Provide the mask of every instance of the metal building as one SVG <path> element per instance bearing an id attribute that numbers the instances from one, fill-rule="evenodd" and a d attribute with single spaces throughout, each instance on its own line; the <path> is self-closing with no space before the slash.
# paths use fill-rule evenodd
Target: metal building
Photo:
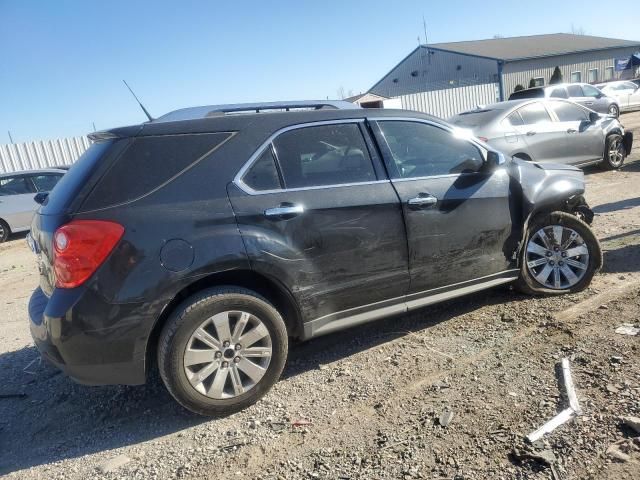
<path id="1" fill-rule="evenodd" d="M 547 85 L 555 68 L 559 67 L 565 82 L 582 82 L 595 83 L 624 78 L 633 78 L 640 75 L 640 69 L 632 56 L 640 50 L 640 42 L 582 35 L 557 33 L 552 34 L 422 45 L 415 49 L 369 90 L 372 94 L 401 99 L 403 106 L 446 117 L 477 105 L 506 99 L 519 84 L 526 89 L 530 84 Z"/>

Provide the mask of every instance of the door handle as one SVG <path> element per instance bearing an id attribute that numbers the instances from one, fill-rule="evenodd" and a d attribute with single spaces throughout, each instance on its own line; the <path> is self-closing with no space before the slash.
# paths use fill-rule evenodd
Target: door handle
<path id="1" fill-rule="evenodd" d="M 567 131 L 567 133 L 571 134 L 572 133 L 577 133 L 577 130 L 575 129 L 569 128 Z"/>
<path id="2" fill-rule="evenodd" d="M 272 217 L 291 218 L 300 214 L 304 213 L 304 207 L 301 205 L 285 204 L 281 204 L 280 206 L 267 209 L 263 212 L 266 217 Z"/>
<path id="3" fill-rule="evenodd" d="M 593 105 L 593 102 L 586 102 L 583 104 L 588 105 Z"/>
<path id="4" fill-rule="evenodd" d="M 409 207 L 413 209 L 418 209 L 435 205 L 438 200 L 435 196 L 428 194 L 421 193 L 416 197 L 409 199 L 407 203 L 408 203 Z"/>
<path id="5" fill-rule="evenodd" d="M 532 136 L 536 134 L 536 131 L 529 131 L 527 132 L 526 133 L 527 136 Z"/>

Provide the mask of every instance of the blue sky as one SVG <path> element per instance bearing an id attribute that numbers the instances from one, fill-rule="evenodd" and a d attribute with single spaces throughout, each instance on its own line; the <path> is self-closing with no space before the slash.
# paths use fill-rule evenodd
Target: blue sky
<path id="1" fill-rule="evenodd" d="M 459 1 L 431 2 L 413 0 L 379 1 L 288 0 L 258 1 L 90 1 L 0 0 L 0 143 L 8 143 L 8 129 L 16 142 L 85 134 L 93 130 L 92 121 L 98 129 L 141 122 L 145 118 L 122 83 L 126 79 L 154 116 L 185 106 L 266 100 L 336 98 L 340 88 L 355 93 L 364 92 L 417 45 L 418 34 L 423 38 L 422 15 L 426 18 L 430 43 L 545 33 L 570 32 L 573 26 L 593 35 L 640 40 L 637 1 L 621 0 L 610 5 L 601 1 L 566 1 L 536 6 L 536 2 Z"/>

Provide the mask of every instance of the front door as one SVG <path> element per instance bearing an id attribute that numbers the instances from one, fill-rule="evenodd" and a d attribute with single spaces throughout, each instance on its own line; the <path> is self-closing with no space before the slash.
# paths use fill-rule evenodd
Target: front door
<path id="1" fill-rule="evenodd" d="M 253 269 L 280 282 L 291 291 L 301 308 L 304 321 L 314 320 L 312 334 L 336 320 L 383 307 L 382 301 L 401 304 L 409 283 L 407 248 L 402 211 L 398 198 L 389 180 L 385 178 L 384 169 L 361 122 L 352 120 L 308 125 L 282 132 L 259 152 L 244 173 L 227 189 Z"/>
<path id="2" fill-rule="evenodd" d="M 467 140 L 455 137 L 452 132 L 430 122 L 415 120 L 389 120 L 379 119 L 372 127 L 381 146 L 392 182 L 401 200 L 406 224 L 409 249 L 410 293 L 415 293 L 500 274 L 511 267 L 513 209 L 510 200 L 510 179 L 505 167 L 489 168 L 479 147 Z"/>

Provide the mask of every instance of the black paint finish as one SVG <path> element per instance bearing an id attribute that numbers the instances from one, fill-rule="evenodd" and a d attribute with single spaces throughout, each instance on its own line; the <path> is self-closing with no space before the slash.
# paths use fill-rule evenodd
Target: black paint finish
<path id="1" fill-rule="evenodd" d="M 447 125 L 431 117 L 408 111 L 358 109 L 226 116 L 122 128 L 102 135 L 113 138 L 93 147 L 92 157 L 74 166 L 34 217 L 32 228 L 40 270 L 40 288 L 35 291 L 29 306 L 34 341 L 46 357 L 78 381 L 93 384 L 144 382 L 154 338 L 169 310 L 187 295 L 214 282 L 232 282 L 250 286 L 264 294 L 283 293 L 272 300 L 284 311 L 291 333 L 307 339 L 316 329 L 350 325 L 352 316 L 364 321 L 384 312 L 401 311 L 408 296 L 415 302 L 424 290 L 455 291 L 455 283 L 470 282 L 477 286 L 479 279 L 516 268 L 514 254 L 529 216 L 541 210 L 566 207 L 568 200 L 584 193 L 583 173 L 572 167 L 534 164 L 510 160 L 501 166 L 489 163 L 480 172 L 402 181 L 389 180 L 382 159 L 389 163 L 388 151 L 368 132 L 373 120 L 362 125 L 378 181 L 344 186 L 250 194 L 232 182 L 237 173 L 265 141 L 282 128 L 311 122 L 388 117 L 412 118 Z M 113 204 L 91 196 L 102 182 L 115 182 L 109 176 L 122 154 L 141 136 L 151 143 L 156 135 L 164 142 L 217 132 L 232 133 L 203 158 L 186 159 L 183 171 L 157 182 L 149 178 L 150 191 L 136 191 L 135 197 L 122 192 L 122 202 Z M 73 219 L 111 220 L 124 225 L 125 235 L 102 266 L 83 286 L 70 290 L 54 288 L 52 237 L 57 228 Z M 265 209 L 294 205 L 304 207 L 301 213 L 279 217 L 266 217 Z M 434 195 L 438 202 L 428 208 L 410 209 L 408 200 L 422 194 Z M 138 174 L 154 176 L 153 169 Z"/>

